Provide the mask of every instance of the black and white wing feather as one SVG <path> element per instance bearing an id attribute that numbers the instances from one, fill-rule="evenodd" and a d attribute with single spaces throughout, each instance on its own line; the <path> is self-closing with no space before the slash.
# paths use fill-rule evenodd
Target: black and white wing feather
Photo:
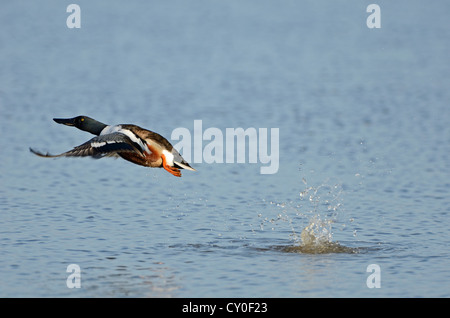
<path id="1" fill-rule="evenodd" d="M 102 135 L 95 137 L 71 150 L 58 155 L 44 154 L 31 148 L 30 151 L 39 156 L 52 158 L 61 157 L 85 157 L 89 156 L 97 159 L 109 156 L 115 156 L 119 153 L 124 152 L 136 152 L 143 155 L 142 149 L 127 136 L 118 132 Z"/>

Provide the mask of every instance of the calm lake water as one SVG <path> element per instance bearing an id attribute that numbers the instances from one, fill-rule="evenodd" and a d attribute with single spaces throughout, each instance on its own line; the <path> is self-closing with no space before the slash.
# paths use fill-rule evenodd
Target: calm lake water
<path id="1" fill-rule="evenodd" d="M 449 249 L 450 178 L 450 30 L 448 20 L 449 4 L 441 1 L 377 1 L 381 9 L 381 29 L 369 29 L 366 24 L 368 1 L 131 1 L 75 1 L 81 8 L 81 29 L 69 29 L 66 25 L 68 1 L 3 1 L 0 12 L 0 250 L 0 297 L 450 297 Z M 147 169 L 122 160 L 78 158 L 44 159 L 30 154 L 29 147 L 52 153 L 64 152 L 92 138 L 88 133 L 54 123 L 52 117 L 72 117 L 83 114 L 109 124 L 134 123 L 170 138 L 174 129 L 182 127 L 194 133 L 194 120 L 202 120 L 202 129 L 216 128 L 225 134 L 227 128 L 279 128 L 279 170 L 273 174 L 260 174 L 261 158 L 255 163 L 219 163 L 193 162 L 197 172 L 185 171 L 179 179 L 160 169 Z M 78 264 L 81 280 L 71 279 L 67 266 Z M 205 139 L 194 145 L 203 149 L 212 142 Z M 68 282 L 81 282 L 81 288 L 68 288 Z M 379 271 L 371 271 L 369 265 L 377 264 Z"/>

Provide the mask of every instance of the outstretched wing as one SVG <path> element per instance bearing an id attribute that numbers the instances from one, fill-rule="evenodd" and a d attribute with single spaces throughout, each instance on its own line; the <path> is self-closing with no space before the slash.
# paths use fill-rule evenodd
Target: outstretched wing
<path id="1" fill-rule="evenodd" d="M 39 156 L 51 158 L 62 157 L 84 157 L 89 156 L 98 159 L 107 156 L 114 156 L 122 152 L 136 152 L 143 155 L 143 154 L 139 147 L 127 136 L 121 133 L 116 132 L 110 134 L 102 135 L 95 137 L 71 150 L 58 155 L 44 154 L 30 148 L 30 151 Z"/>

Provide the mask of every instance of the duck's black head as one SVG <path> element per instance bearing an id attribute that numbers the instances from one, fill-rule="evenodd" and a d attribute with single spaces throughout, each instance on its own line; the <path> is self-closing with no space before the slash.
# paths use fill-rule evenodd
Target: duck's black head
<path id="1" fill-rule="evenodd" d="M 76 117 L 67 119 L 63 119 L 55 118 L 53 119 L 55 122 L 69 126 L 74 126 L 79 129 L 85 131 L 89 132 L 96 135 L 99 135 L 100 133 L 107 125 L 97 121 L 87 116 L 78 116 Z"/>

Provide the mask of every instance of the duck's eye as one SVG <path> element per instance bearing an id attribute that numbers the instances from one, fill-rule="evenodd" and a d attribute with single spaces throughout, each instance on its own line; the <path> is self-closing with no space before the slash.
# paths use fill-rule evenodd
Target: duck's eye
<path id="1" fill-rule="evenodd" d="M 86 119 L 82 117 L 80 120 L 81 120 L 82 122 Z"/>

